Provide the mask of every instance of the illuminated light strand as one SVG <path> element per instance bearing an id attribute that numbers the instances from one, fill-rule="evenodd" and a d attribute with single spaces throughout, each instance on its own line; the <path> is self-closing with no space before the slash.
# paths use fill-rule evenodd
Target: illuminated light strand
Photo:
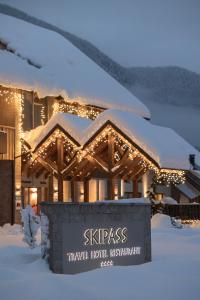
<path id="1" fill-rule="evenodd" d="M 45 159 L 47 155 L 47 148 L 55 146 L 56 140 L 58 137 L 62 138 L 64 144 L 64 148 L 72 153 L 77 151 L 77 158 L 79 163 L 88 155 L 95 156 L 95 151 L 98 146 L 102 143 L 106 143 L 108 135 L 112 135 L 115 139 L 114 141 L 116 145 L 120 146 L 123 151 L 128 150 L 128 155 L 131 160 L 133 160 L 137 157 L 140 159 L 138 163 L 142 168 L 143 166 L 145 173 L 147 170 L 151 170 L 155 173 L 154 180 L 155 182 L 161 184 L 170 185 L 171 183 L 176 184 L 185 183 L 185 172 L 181 170 L 160 169 L 129 143 L 125 138 L 118 133 L 109 125 L 94 139 L 89 146 L 84 149 L 81 149 L 74 144 L 70 139 L 65 136 L 65 134 L 58 129 L 55 131 L 31 158 L 32 166 L 37 163 L 37 158 L 41 157 Z M 115 153 L 115 160 L 120 161 L 119 153 Z M 71 160 L 71 158 L 66 158 L 67 162 Z"/>
<path id="2" fill-rule="evenodd" d="M 17 123 L 18 128 L 17 129 L 19 133 L 20 140 L 19 142 L 21 143 L 23 138 L 24 138 L 23 124 L 24 116 L 24 98 L 21 92 L 17 90 L 5 88 L 1 88 L 0 91 L 0 97 L 3 97 L 4 101 L 8 104 L 12 104 L 15 105 L 16 113 L 18 114 L 19 120 L 18 125 Z"/>
<path id="3" fill-rule="evenodd" d="M 127 148 L 128 150 L 128 154 L 130 159 L 132 160 L 136 157 L 140 158 L 140 160 L 138 164 L 142 166 L 143 167 L 145 172 L 148 170 L 152 170 L 155 174 L 154 181 L 161 184 L 170 185 L 171 183 L 176 184 L 181 184 L 185 182 L 185 171 L 179 170 L 160 169 L 135 148 L 122 136 L 118 133 L 109 125 L 95 138 L 95 139 L 87 148 L 83 150 L 79 150 L 78 154 L 77 154 L 79 162 L 88 154 L 95 156 L 95 148 L 100 144 L 107 141 L 107 136 L 110 134 L 114 136 L 115 137 L 115 141 L 114 141 L 116 145 L 121 146 L 121 149 L 125 151 Z"/>
<path id="4" fill-rule="evenodd" d="M 53 108 L 53 114 L 57 113 L 58 112 L 62 112 L 74 114 L 87 119 L 95 120 L 98 115 L 102 112 L 102 109 L 94 108 L 79 104 L 77 101 L 78 101 L 82 98 L 74 98 L 72 99 L 68 98 L 64 100 L 63 99 L 62 103 L 57 103 L 59 102 L 54 103 Z M 73 104 L 72 102 L 73 100 Z"/>
<path id="5" fill-rule="evenodd" d="M 37 163 L 37 159 L 40 158 L 44 159 L 46 158 L 48 154 L 47 150 L 50 146 L 51 147 L 55 146 L 57 137 L 58 138 L 60 138 L 63 140 L 64 148 L 64 149 L 73 154 L 75 151 L 76 153 L 78 148 L 79 149 L 70 139 L 66 137 L 64 133 L 58 129 L 54 131 L 54 132 L 36 152 L 32 154 L 31 161 L 31 166 L 35 165 Z M 71 159 L 69 157 L 65 159 L 68 161 Z M 31 157 L 27 158 L 30 159 L 30 158 Z"/>
<path id="6" fill-rule="evenodd" d="M 41 124 L 44 125 L 46 120 L 45 107 L 45 105 L 42 105 L 40 114 L 41 120 Z"/>

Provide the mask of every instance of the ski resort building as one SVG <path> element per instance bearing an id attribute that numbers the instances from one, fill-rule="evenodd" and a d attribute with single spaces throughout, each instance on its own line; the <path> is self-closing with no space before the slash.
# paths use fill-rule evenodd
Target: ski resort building
<path id="1" fill-rule="evenodd" d="M 198 151 L 171 129 L 153 125 L 150 121 L 150 114 L 147 107 L 81 52 L 62 37 L 55 33 L 26 23 L 10 17 L 2 15 L 0 19 L 0 224 L 17 221 L 19 209 L 27 204 L 36 205 L 43 201 L 91 202 L 112 199 L 147 196 L 147 192 L 153 183 L 157 185 L 157 191 L 170 195 L 170 186 L 184 183 L 187 170 L 191 170 L 191 163 L 190 156 L 195 157 L 195 162 L 200 164 L 200 156 Z M 3 23 L 7 23 L 6 29 Z"/>

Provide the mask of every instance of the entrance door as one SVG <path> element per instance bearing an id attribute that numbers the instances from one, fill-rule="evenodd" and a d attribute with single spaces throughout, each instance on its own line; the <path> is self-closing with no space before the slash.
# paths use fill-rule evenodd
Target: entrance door
<path id="1" fill-rule="evenodd" d="M 26 207 L 28 205 L 34 206 L 37 205 L 38 195 L 37 188 L 29 187 L 28 188 L 24 188 L 24 207 Z"/>

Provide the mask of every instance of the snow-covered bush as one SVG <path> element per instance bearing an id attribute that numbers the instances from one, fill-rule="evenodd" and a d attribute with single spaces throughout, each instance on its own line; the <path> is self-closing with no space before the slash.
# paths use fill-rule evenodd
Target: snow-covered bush
<path id="1" fill-rule="evenodd" d="M 46 215 L 42 213 L 41 216 L 41 248 L 42 258 L 46 258 L 48 254 L 49 244 L 50 246 L 49 241 L 49 221 Z"/>
<path id="2" fill-rule="evenodd" d="M 30 205 L 27 205 L 26 208 L 21 210 L 21 214 L 23 226 L 24 238 L 23 240 L 32 248 L 36 247 L 36 236 L 38 229 L 40 225 L 40 219 L 35 213 Z"/>

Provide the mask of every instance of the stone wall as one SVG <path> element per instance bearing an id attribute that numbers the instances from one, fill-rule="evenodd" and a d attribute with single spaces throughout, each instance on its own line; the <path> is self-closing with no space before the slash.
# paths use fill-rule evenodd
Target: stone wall
<path id="1" fill-rule="evenodd" d="M 51 270 L 56 273 L 74 274 L 102 267 L 116 265 L 131 265 L 140 264 L 151 261 L 151 230 L 150 226 L 151 210 L 150 204 L 134 203 L 115 203 L 111 202 L 95 203 L 46 203 L 44 202 L 40 204 L 42 212 L 48 217 L 49 223 L 49 239 L 50 243 L 49 254 L 49 265 Z"/>

